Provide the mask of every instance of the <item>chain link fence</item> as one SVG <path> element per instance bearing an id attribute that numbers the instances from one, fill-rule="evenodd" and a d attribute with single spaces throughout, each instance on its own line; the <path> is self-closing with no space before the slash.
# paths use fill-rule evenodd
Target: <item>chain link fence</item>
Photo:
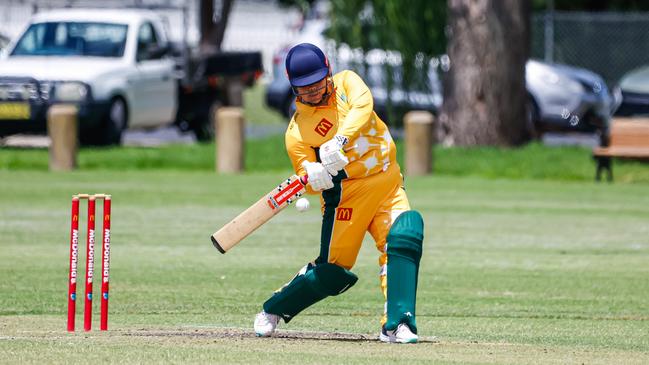
<path id="1" fill-rule="evenodd" d="M 552 62 L 582 67 L 595 72 L 602 76 L 610 88 L 614 86 L 626 72 L 638 67 L 649 64 L 649 13 L 634 13 L 606 12 L 602 13 L 574 12 L 547 12 L 534 15 L 532 19 L 532 36 L 531 53 L 532 57 Z"/>

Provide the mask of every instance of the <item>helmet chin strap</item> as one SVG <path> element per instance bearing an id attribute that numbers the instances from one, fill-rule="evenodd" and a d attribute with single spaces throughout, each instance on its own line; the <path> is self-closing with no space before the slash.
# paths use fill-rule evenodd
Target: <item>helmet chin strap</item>
<path id="1" fill-rule="evenodd" d="M 332 93 L 332 91 L 329 87 L 333 88 L 333 83 L 329 77 L 327 77 L 327 85 L 326 90 L 319 101 L 315 103 L 311 102 L 306 102 L 302 97 L 298 97 L 300 102 L 307 105 L 314 107 L 319 106 L 326 105 Z"/>

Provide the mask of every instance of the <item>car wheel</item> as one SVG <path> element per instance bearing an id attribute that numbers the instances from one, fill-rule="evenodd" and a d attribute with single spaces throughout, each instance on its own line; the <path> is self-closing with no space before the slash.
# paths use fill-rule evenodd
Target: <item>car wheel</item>
<path id="1" fill-rule="evenodd" d="M 120 144 L 121 142 L 123 132 L 127 124 L 127 110 L 125 101 L 121 98 L 114 98 L 111 103 L 103 126 L 104 141 L 106 145 Z"/>
<path id="2" fill-rule="evenodd" d="M 203 142 L 207 142 L 212 141 L 215 135 L 215 129 L 213 119 L 215 116 L 216 110 L 220 107 L 220 103 L 216 102 L 209 108 L 207 115 L 202 116 L 200 115 L 195 118 L 192 122 L 190 122 L 191 129 L 195 136 L 198 141 Z"/>
<path id="3" fill-rule="evenodd" d="M 106 113 L 101 120 L 98 126 L 94 128 L 85 130 L 80 136 L 80 141 L 82 145 L 95 145 L 99 146 L 118 145 L 121 143 L 122 135 L 127 123 L 127 107 L 125 102 L 121 97 L 117 97 L 112 99 Z"/>
<path id="4" fill-rule="evenodd" d="M 539 114 L 538 106 L 530 96 L 526 104 L 526 124 L 530 134 L 533 139 L 542 139 L 543 131 L 540 125 Z"/>
<path id="5" fill-rule="evenodd" d="M 205 119 L 200 122 L 196 123 L 192 129 L 193 132 L 197 140 L 203 142 L 211 141 L 214 136 L 214 128 L 211 123 L 208 122 L 209 119 Z"/>

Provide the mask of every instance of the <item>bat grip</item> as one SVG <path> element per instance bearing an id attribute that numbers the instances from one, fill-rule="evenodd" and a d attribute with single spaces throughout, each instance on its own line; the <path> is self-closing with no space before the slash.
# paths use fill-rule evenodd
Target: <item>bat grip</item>
<path id="1" fill-rule="evenodd" d="M 308 182 L 308 175 L 304 175 L 299 178 L 301 183 L 302 183 L 302 185 L 306 186 Z"/>

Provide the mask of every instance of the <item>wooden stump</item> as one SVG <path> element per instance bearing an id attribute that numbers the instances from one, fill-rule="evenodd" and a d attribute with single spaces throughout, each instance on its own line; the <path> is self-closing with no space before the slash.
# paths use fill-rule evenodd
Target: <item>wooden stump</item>
<path id="1" fill-rule="evenodd" d="M 52 171 L 68 171 L 76 169 L 77 165 L 78 134 L 77 115 L 77 107 L 73 105 L 56 104 L 50 107 L 47 114 L 47 128 L 51 143 L 49 150 L 49 169 Z"/>
<path id="2" fill-rule="evenodd" d="M 434 117 L 430 112 L 424 111 L 410 111 L 404 117 L 405 141 L 405 173 L 410 176 L 420 176 L 432 173 L 432 167 L 433 163 L 432 152 L 434 125 Z"/>
<path id="3" fill-rule="evenodd" d="M 215 118 L 216 150 L 216 170 L 220 173 L 239 173 L 243 171 L 244 159 L 245 127 L 243 113 L 243 109 L 239 107 L 223 107 L 217 109 Z"/>

